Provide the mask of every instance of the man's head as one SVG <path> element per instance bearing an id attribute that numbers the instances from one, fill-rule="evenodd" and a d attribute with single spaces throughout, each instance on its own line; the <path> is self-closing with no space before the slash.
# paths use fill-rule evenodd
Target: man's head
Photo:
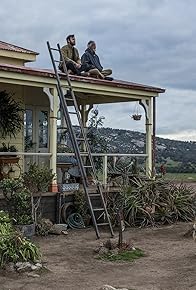
<path id="1" fill-rule="evenodd" d="M 74 34 L 70 35 L 69 34 L 66 38 L 67 43 L 73 46 L 77 43 L 76 42 Z"/>
<path id="2" fill-rule="evenodd" d="M 95 41 L 91 40 L 90 40 L 87 45 L 87 47 L 94 51 L 95 53 L 96 49 L 96 45 Z"/>

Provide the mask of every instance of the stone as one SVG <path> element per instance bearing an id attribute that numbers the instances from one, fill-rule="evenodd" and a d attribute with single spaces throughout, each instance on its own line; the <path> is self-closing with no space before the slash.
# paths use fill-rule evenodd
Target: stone
<path id="1" fill-rule="evenodd" d="M 6 271 L 10 272 L 14 272 L 15 270 L 15 264 L 11 262 L 9 263 L 5 266 Z"/>
<path id="2" fill-rule="evenodd" d="M 31 273 L 32 272 L 28 273 L 27 274 L 28 277 L 39 278 L 41 276 L 39 274 Z"/>
<path id="3" fill-rule="evenodd" d="M 38 270 L 38 267 L 35 265 L 31 265 L 31 270 L 34 271 Z"/>
<path id="4" fill-rule="evenodd" d="M 109 251 L 110 250 L 104 247 L 101 247 L 98 254 L 101 255 L 108 254 Z"/>
<path id="5" fill-rule="evenodd" d="M 54 224 L 50 230 L 49 232 L 50 234 L 61 235 L 63 231 L 64 232 L 67 232 L 67 224 Z"/>
<path id="6" fill-rule="evenodd" d="M 35 264 L 36 267 L 41 268 L 42 268 L 42 264 L 38 262 L 38 263 Z"/>
<path id="7" fill-rule="evenodd" d="M 117 289 L 109 285 L 104 285 L 104 286 L 99 289 L 101 290 L 117 290 Z"/>
<path id="8" fill-rule="evenodd" d="M 98 254 L 100 251 L 101 247 L 98 247 L 94 249 L 94 253 Z"/>
<path id="9" fill-rule="evenodd" d="M 30 270 L 31 270 L 31 265 L 32 267 L 31 263 L 27 262 L 17 262 L 15 265 L 17 271 L 20 272 L 24 272 Z"/>
<path id="10" fill-rule="evenodd" d="M 100 242 L 99 244 L 94 250 L 95 253 L 99 253 L 100 250 L 103 246 L 104 248 L 104 246 L 103 242 Z"/>
<path id="11" fill-rule="evenodd" d="M 116 288 L 112 286 L 108 285 L 105 285 L 98 290 L 129 290 L 126 288 Z"/>

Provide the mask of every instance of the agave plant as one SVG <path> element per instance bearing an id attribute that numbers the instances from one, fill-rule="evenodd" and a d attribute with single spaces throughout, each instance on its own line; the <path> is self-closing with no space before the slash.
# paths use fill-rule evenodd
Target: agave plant
<path id="1" fill-rule="evenodd" d="M 196 204 L 195 199 L 195 195 L 192 188 L 184 184 L 176 184 L 173 182 L 169 182 L 163 179 L 153 180 L 149 181 L 138 178 L 135 178 L 130 185 L 122 186 L 121 187 L 120 193 L 115 195 L 115 198 L 107 197 L 107 205 L 111 216 L 114 217 L 116 211 L 119 206 L 123 209 L 125 221 L 132 226 L 153 226 L 161 224 L 170 224 L 179 221 L 192 221 L 195 216 Z"/>

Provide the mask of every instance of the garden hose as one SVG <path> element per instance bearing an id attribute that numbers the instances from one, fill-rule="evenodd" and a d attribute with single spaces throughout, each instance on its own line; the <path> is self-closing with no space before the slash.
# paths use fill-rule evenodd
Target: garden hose
<path id="1" fill-rule="evenodd" d="M 69 202 L 68 203 L 64 203 L 61 207 L 61 220 L 65 223 L 67 223 L 67 220 L 68 216 L 72 215 L 71 214 L 76 212 L 76 210 L 73 204 L 74 203 Z"/>
<path id="2" fill-rule="evenodd" d="M 67 224 L 68 224 L 70 228 L 75 229 L 80 229 L 85 228 L 85 225 L 83 219 L 81 215 L 77 213 L 72 213 L 74 214 L 69 215 L 67 219 Z"/>

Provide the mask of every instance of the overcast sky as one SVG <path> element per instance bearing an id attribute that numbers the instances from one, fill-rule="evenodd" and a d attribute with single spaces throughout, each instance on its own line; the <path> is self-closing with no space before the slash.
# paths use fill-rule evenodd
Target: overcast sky
<path id="1" fill-rule="evenodd" d="M 40 52 L 36 66 L 46 68 L 51 67 L 45 42 L 49 40 L 54 44 L 58 43 L 64 44 L 66 35 L 74 32 L 77 38 L 77 46 L 82 54 L 87 42 L 92 39 L 97 42 L 97 52 L 105 69 L 111 66 L 115 78 L 166 88 L 166 93 L 160 95 L 157 101 L 157 134 L 166 137 L 188 140 L 196 140 L 196 108 L 195 104 L 196 92 L 196 27 L 195 23 L 196 5 L 196 0 L 83 0 L 68 1 L 64 0 L 35 0 L 31 1 L 17 0 L 1 0 L 0 11 L 1 24 L 0 29 L 1 40 L 13 43 Z M 140 122 L 134 122 L 130 117 L 134 110 L 134 106 L 125 104 L 99 106 L 100 113 L 106 117 L 105 126 L 116 128 L 123 128 L 144 131 L 144 120 Z"/>

